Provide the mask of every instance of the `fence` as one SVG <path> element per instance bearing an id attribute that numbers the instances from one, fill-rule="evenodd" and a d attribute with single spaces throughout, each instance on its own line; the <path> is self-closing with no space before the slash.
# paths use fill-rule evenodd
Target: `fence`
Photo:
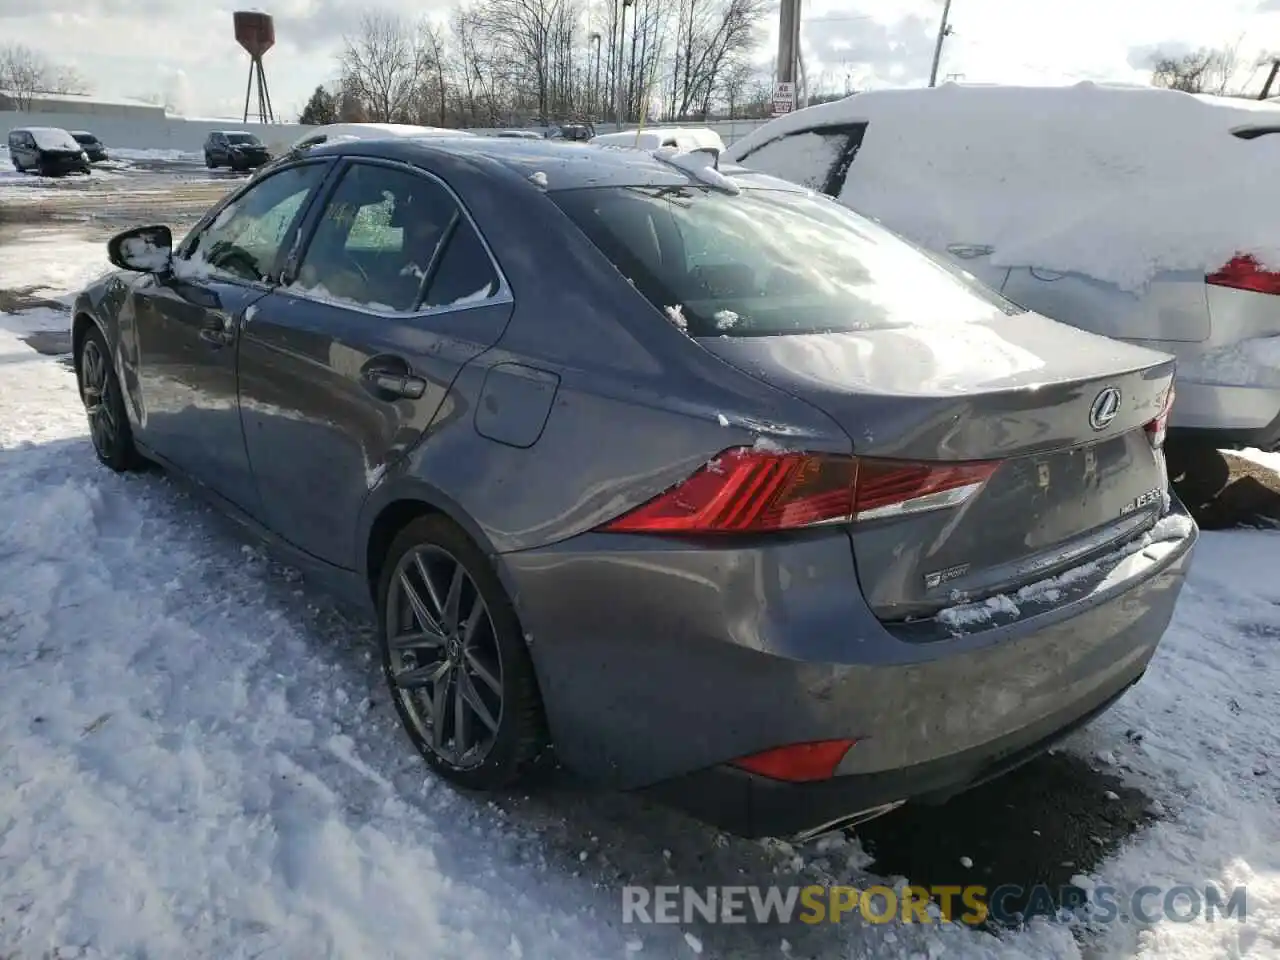
<path id="1" fill-rule="evenodd" d="M 278 124 L 244 123 L 234 120 L 199 120 L 171 117 L 156 117 L 140 114 L 129 116 L 113 116 L 97 114 L 22 112 L 0 111 L 0 144 L 8 130 L 22 126 L 48 126 L 71 130 L 88 130 L 98 136 L 109 149 L 113 147 L 142 150 L 162 150 L 192 153 L 200 152 L 207 135 L 210 131 L 232 129 L 252 132 L 274 151 L 285 149 L 309 128 L 299 124 Z M 728 145 L 764 123 L 759 120 L 712 122 L 704 125 L 715 130 Z M 597 132 L 612 132 L 618 130 L 618 124 L 597 125 Z M 471 130 L 478 134 L 494 134 L 500 131 L 496 128 Z M 702 124 L 679 124 L 683 126 L 702 126 Z M 623 128 L 634 129 L 634 124 Z"/>

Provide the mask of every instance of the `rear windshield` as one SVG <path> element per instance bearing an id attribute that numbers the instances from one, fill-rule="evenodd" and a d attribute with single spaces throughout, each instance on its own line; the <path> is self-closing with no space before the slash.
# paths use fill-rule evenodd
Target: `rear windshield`
<path id="1" fill-rule="evenodd" d="M 236 144 L 257 145 L 259 142 L 257 138 L 251 134 L 237 133 L 227 134 L 227 141 L 232 144 Z"/>
<path id="2" fill-rule="evenodd" d="M 994 309 L 1013 315 L 1021 310 L 965 273 L 924 254 L 901 239 L 825 197 L 778 191 L 746 190 L 737 195 L 695 187 L 613 187 L 561 191 L 549 195 L 634 286 L 667 316 L 680 316 L 691 336 L 753 336 L 857 331 L 906 326 L 936 326 L 989 319 Z"/>

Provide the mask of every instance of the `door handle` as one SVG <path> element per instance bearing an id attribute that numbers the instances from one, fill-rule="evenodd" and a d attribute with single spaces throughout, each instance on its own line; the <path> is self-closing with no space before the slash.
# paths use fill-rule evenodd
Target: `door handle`
<path id="1" fill-rule="evenodd" d="M 231 345 L 235 339 L 235 329 L 233 319 L 228 315 L 209 319 L 199 332 L 200 339 L 213 346 L 220 347 Z"/>
<path id="2" fill-rule="evenodd" d="M 427 385 L 425 379 L 401 371 L 385 368 L 372 368 L 365 371 L 362 376 L 366 383 L 380 393 L 414 400 L 419 399 L 424 395 Z"/>

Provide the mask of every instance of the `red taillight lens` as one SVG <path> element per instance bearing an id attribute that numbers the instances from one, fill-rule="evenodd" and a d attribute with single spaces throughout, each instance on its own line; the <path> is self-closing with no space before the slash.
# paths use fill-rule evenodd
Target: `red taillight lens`
<path id="1" fill-rule="evenodd" d="M 1167 392 L 1160 412 L 1156 418 L 1146 424 L 1144 428 L 1154 448 L 1159 449 L 1163 447 L 1167 432 L 1168 421 L 1173 405 L 1175 394 L 1175 387 L 1171 384 Z"/>
<path id="2" fill-rule="evenodd" d="M 807 782 L 830 779 L 846 754 L 857 742 L 852 739 L 842 739 L 792 745 L 773 749 L 732 761 L 732 765 L 749 772 L 778 780 L 793 782 Z"/>
<path id="3" fill-rule="evenodd" d="M 1253 256 L 1239 254 L 1218 271 L 1206 277 L 1206 283 L 1213 285 L 1267 294 L 1280 295 L 1280 272 L 1271 271 L 1263 268 Z"/>
<path id="4" fill-rule="evenodd" d="M 796 453 L 772 453 L 743 448 L 726 451 L 681 483 L 602 528 L 611 532 L 685 533 L 759 532 L 785 530 L 851 519 L 857 463 L 853 459 Z"/>
<path id="5" fill-rule="evenodd" d="M 998 462 L 940 464 L 874 460 L 818 454 L 766 452 L 748 448 L 729 449 L 683 482 L 600 528 L 606 532 L 699 534 L 778 531 L 915 513 L 957 505 L 972 496 L 997 468 Z"/>

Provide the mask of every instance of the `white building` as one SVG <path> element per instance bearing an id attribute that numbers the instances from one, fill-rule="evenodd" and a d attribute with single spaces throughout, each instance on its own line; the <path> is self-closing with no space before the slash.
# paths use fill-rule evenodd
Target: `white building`
<path id="1" fill-rule="evenodd" d="M 69 114 L 133 120 L 164 120 L 166 115 L 163 107 L 137 100 L 119 99 L 107 99 L 86 95 L 38 93 L 21 97 L 10 91 L 0 90 L 0 113 L 23 112 L 47 116 L 51 114 Z"/>

